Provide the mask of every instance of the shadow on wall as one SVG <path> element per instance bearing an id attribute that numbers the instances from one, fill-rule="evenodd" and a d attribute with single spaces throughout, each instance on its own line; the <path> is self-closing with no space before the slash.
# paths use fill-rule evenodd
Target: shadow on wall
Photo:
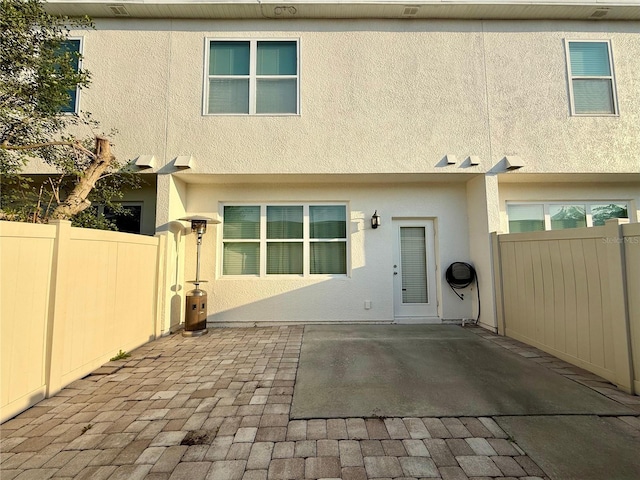
<path id="1" fill-rule="evenodd" d="M 169 302 L 170 314 L 170 323 L 169 330 L 173 332 L 178 329 L 181 324 L 184 292 L 183 282 L 181 280 L 181 258 L 185 256 L 183 251 L 181 256 L 180 248 L 183 236 L 186 236 L 186 227 L 182 222 L 176 221 L 172 221 L 158 227 L 158 232 L 169 232 L 169 236 L 168 247 L 171 246 L 171 252 L 173 259 L 173 264 L 168 273 L 172 276 L 168 280 L 169 287 L 172 294 Z"/>
<path id="2" fill-rule="evenodd" d="M 209 297 L 208 301 L 210 312 L 207 319 L 208 323 L 245 323 L 250 324 L 296 322 L 383 322 L 388 323 L 393 322 L 392 283 L 372 289 L 366 287 L 371 283 L 355 275 L 351 277 L 325 278 L 320 280 L 304 279 L 282 279 L 275 284 L 268 279 L 244 280 L 218 280 L 209 287 Z M 380 296 L 379 291 L 389 292 L 388 296 Z M 369 302 L 371 308 L 365 308 L 365 302 Z M 229 298 L 230 294 L 237 299 Z M 303 281 L 305 286 L 299 286 Z M 250 298 L 254 300 L 242 301 Z"/>
<path id="3" fill-rule="evenodd" d="M 203 289 L 208 293 L 209 314 L 206 320 L 210 323 L 246 323 L 250 325 L 262 323 L 311 322 L 371 322 L 394 323 L 394 285 L 392 275 L 388 275 L 385 267 L 374 270 L 362 269 L 353 272 L 352 277 L 340 277 L 317 279 L 285 279 L 275 282 L 270 279 L 219 279 Z M 438 289 L 444 289 L 443 296 L 447 299 L 449 307 L 444 318 L 470 318 L 475 300 L 475 292 L 469 291 L 461 302 L 454 294 L 443 279 L 438 278 Z M 443 312 L 439 310 L 439 316 L 443 319 Z"/>

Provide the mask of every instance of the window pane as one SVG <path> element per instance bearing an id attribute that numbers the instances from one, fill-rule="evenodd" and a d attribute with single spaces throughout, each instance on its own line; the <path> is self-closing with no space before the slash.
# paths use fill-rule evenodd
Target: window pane
<path id="1" fill-rule="evenodd" d="M 302 238 L 303 234 L 303 206 L 267 206 L 267 239 L 293 239 Z"/>
<path id="2" fill-rule="evenodd" d="M 303 274 L 303 244 L 298 242 L 269 242 L 267 245 L 267 274 Z"/>
<path id="3" fill-rule="evenodd" d="M 609 79 L 573 79 L 573 87 L 574 103 L 575 113 L 607 113 L 611 114 L 615 113 L 613 95 L 612 81 Z"/>
<path id="4" fill-rule="evenodd" d="M 586 220 L 585 205 L 549 205 L 549 211 L 551 219 L 551 229 L 553 230 L 571 228 L 586 227 Z"/>
<path id="5" fill-rule="evenodd" d="M 257 79 L 256 113 L 297 113 L 297 79 L 281 79 L 275 80 Z"/>
<path id="6" fill-rule="evenodd" d="M 249 79 L 209 79 L 209 96 L 208 113 L 241 113 L 245 114 L 249 113 Z"/>
<path id="7" fill-rule="evenodd" d="M 210 46 L 209 75 L 249 75 L 249 42 L 241 42 L 211 41 Z"/>
<path id="8" fill-rule="evenodd" d="M 517 233 L 537 231 L 542 231 L 545 229 L 544 218 L 544 209 L 542 204 L 536 204 L 532 205 L 507 205 L 507 211 L 509 222 L 509 233 Z"/>
<path id="9" fill-rule="evenodd" d="M 346 208 L 343 206 L 309 206 L 310 226 L 310 238 L 322 238 L 326 239 L 339 238 L 346 238 Z"/>
<path id="10" fill-rule="evenodd" d="M 260 206 L 224 206 L 224 214 L 223 237 L 226 239 L 260 239 Z"/>
<path id="11" fill-rule="evenodd" d="M 346 274 L 346 242 L 312 242 L 310 245 L 310 274 Z"/>
<path id="12" fill-rule="evenodd" d="M 61 57 L 68 53 L 70 58 L 71 68 L 77 72 L 79 69 L 80 40 L 66 40 L 61 42 L 58 53 Z M 61 107 L 60 111 L 66 113 L 75 113 L 77 110 L 77 88 L 66 91 L 70 98 L 69 102 L 65 105 Z"/>
<path id="13" fill-rule="evenodd" d="M 607 76 L 611 75 L 608 49 L 608 44 L 604 42 L 570 42 L 569 47 L 570 51 L 571 71 L 573 76 Z"/>
<path id="14" fill-rule="evenodd" d="M 79 67 L 79 61 L 78 54 L 80 50 L 80 40 L 74 39 L 69 39 L 61 42 L 59 49 L 59 53 L 61 56 L 67 53 L 72 54 L 70 55 L 72 68 L 77 71 Z"/>
<path id="15" fill-rule="evenodd" d="M 297 47 L 296 42 L 279 42 L 260 41 L 257 46 L 257 75 L 297 75 Z"/>
<path id="16" fill-rule="evenodd" d="M 258 275 L 260 262 L 259 243 L 250 242 L 252 243 L 225 243 L 223 254 L 223 275 Z"/>
<path id="17" fill-rule="evenodd" d="M 626 205 L 622 204 L 603 204 L 599 205 L 592 205 L 591 209 L 593 226 L 600 226 L 604 225 L 606 220 L 614 218 L 628 218 L 628 210 Z"/>
<path id="18" fill-rule="evenodd" d="M 77 89 L 73 89 L 75 90 L 70 90 L 67 92 L 70 98 L 69 103 L 61 107 L 60 111 L 66 113 L 75 113 L 77 109 L 76 104 L 77 106 Z"/>
<path id="19" fill-rule="evenodd" d="M 428 294 L 426 256 L 426 236 L 424 227 L 400 227 L 401 256 L 402 278 L 402 303 L 428 303 Z"/>

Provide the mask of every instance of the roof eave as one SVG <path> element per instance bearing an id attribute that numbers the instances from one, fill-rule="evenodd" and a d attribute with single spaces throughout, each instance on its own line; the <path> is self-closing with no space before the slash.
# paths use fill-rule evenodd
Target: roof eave
<path id="1" fill-rule="evenodd" d="M 53 14 L 74 16 L 87 15 L 93 18 L 176 18 L 209 19 L 356 19 L 379 18 L 408 19 L 481 19 L 504 20 L 586 20 L 601 21 L 618 20 L 627 21 L 640 20 L 640 0 L 493 0 L 462 1 L 458 0 L 433 0 L 419 1 L 386 0 L 382 1 L 362 0 L 320 0 L 295 0 L 284 3 L 270 1 L 246 0 L 130 0 L 110 1 L 88 0 L 47 0 L 46 9 Z"/>

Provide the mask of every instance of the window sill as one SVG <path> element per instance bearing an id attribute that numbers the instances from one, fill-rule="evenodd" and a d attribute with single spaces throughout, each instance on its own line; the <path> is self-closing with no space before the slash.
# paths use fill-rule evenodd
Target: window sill
<path id="1" fill-rule="evenodd" d="M 307 275 L 287 274 L 278 275 L 276 274 L 262 276 L 256 275 L 223 275 L 217 278 L 220 280 L 265 280 L 263 279 L 272 280 L 292 280 L 297 279 L 301 280 L 316 279 L 346 279 L 350 276 L 346 274 L 311 274 Z"/>
<path id="2" fill-rule="evenodd" d="M 202 117 L 299 117 L 302 115 L 299 113 L 281 113 L 259 114 L 250 114 L 228 113 L 229 114 L 221 113 L 203 113 Z"/>
<path id="3" fill-rule="evenodd" d="M 615 118 L 620 117 L 619 113 L 612 114 L 608 114 L 602 113 L 603 114 L 595 113 L 590 114 L 586 113 L 582 114 L 576 113 L 571 113 L 570 116 L 573 117 L 604 117 Z"/>

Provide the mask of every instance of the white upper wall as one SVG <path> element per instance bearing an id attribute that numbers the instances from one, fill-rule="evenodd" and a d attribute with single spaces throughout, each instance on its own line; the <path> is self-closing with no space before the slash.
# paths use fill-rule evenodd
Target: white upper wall
<path id="1" fill-rule="evenodd" d="M 495 167 L 505 155 L 519 155 L 525 164 L 522 173 L 631 173 L 640 171 L 640 95 L 640 22 L 361 20 L 244 20 L 100 20 L 94 30 L 76 32 L 84 38 L 84 66 L 93 73 L 93 85 L 81 95 L 81 107 L 102 121 L 105 129 L 118 128 L 115 151 L 120 159 L 133 159 L 140 155 L 156 155 L 160 173 L 174 172 L 171 162 L 179 155 L 193 155 L 194 167 L 185 174 L 186 182 L 191 174 L 300 173 L 484 173 Z M 225 116 L 203 115 L 206 38 L 295 39 L 300 41 L 300 114 L 287 116 Z M 566 39 L 591 39 L 611 41 L 620 115 L 607 117 L 576 117 L 570 115 L 565 48 Z M 447 153 L 458 156 L 457 165 L 443 166 L 441 160 Z M 479 157 L 481 165 L 467 167 L 463 160 L 470 155 Z"/>

